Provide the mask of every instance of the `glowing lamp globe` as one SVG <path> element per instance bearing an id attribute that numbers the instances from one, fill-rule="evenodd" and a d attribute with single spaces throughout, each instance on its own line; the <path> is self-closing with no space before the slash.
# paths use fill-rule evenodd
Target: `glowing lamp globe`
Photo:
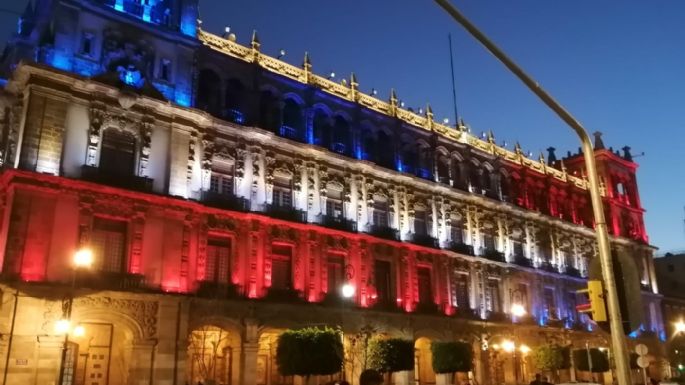
<path id="1" fill-rule="evenodd" d="M 58 334 L 65 334 L 69 332 L 70 326 L 70 321 L 66 319 L 59 319 L 55 324 L 55 332 Z"/>
<path id="2" fill-rule="evenodd" d="M 675 326 L 675 332 L 677 333 L 681 333 L 685 332 L 685 322 L 681 320 L 677 322 L 676 322 L 674 326 Z"/>
<path id="3" fill-rule="evenodd" d="M 348 283 L 343 285 L 341 291 L 344 298 L 352 298 L 355 294 L 356 291 L 354 286 Z"/>
<path id="4" fill-rule="evenodd" d="M 86 268 L 91 266 L 93 262 L 93 255 L 91 249 L 79 249 L 74 255 L 73 261 L 75 266 L 80 268 L 85 266 Z"/>
<path id="5" fill-rule="evenodd" d="M 509 340 L 506 340 L 502 342 L 501 346 L 504 351 L 509 352 L 513 352 L 515 349 L 515 344 L 514 342 Z"/>
<path id="6" fill-rule="evenodd" d="M 528 354 L 531 350 L 531 348 L 524 344 L 525 345 L 521 345 L 519 349 L 522 354 Z"/>
<path id="7" fill-rule="evenodd" d="M 76 337 L 81 337 L 85 335 L 85 329 L 82 325 L 78 325 L 74 328 L 73 333 L 73 335 Z"/>
<path id="8" fill-rule="evenodd" d="M 525 315 L 526 313 L 526 311 L 522 304 L 513 304 L 511 310 L 511 314 L 516 317 L 521 317 Z"/>

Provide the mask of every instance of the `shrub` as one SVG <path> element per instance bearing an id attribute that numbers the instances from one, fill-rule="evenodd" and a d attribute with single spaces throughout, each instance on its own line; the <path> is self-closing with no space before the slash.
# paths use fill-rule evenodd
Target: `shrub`
<path id="1" fill-rule="evenodd" d="M 562 369 L 568 369 L 570 366 L 569 353 L 569 349 L 558 345 L 543 345 L 536 348 L 533 354 L 533 357 L 537 368 L 544 371 L 554 371 Z"/>
<path id="2" fill-rule="evenodd" d="M 471 370 L 473 354 L 470 344 L 463 342 L 433 342 L 431 345 L 433 371 L 437 374 L 460 372 L 467 372 Z"/>
<path id="3" fill-rule="evenodd" d="M 293 375 L 308 377 L 312 375 L 329 375 L 339 372 L 342 366 L 343 348 L 340 332 L 329 328 L 321 329 L 311 327 L 297 330 L 288 330 L 279 336 L 276 357 L 279 373 L 284 376 Z"/>
<path id="4" fill-rule="evenodd" d="M 369 366 L 374 369 L 382 373 L 390 373 L 414 369 L 414 345 L 413 341 L 396 338 L 391 339 L 373 339 L 369 345 Z"/>

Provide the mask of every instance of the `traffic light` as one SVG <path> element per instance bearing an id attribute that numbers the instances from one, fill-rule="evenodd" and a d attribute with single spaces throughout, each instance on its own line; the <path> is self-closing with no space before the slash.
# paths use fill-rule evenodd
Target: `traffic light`
<path id="1" fill-rule="evenodd" d="M 587 284 L 587 289 L 577 291 L 577 293 L 585 293 L 588 295 L 589 303 L 579 305 L 575 308 L 582 313 L 591 313 L 592 319 L 596 322 L 605 322 L 608 320 L 606 307 L 604 299 L 604 294 L 602 281 L 596 280 L 589 280 Z"/>

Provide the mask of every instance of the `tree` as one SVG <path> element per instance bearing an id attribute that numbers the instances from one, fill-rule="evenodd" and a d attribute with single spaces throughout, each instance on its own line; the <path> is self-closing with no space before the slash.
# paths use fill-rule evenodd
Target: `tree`
<path id="1" fill-rule="evenodd" d="M 389 339 L 374 339 L 369 342 L 369 367 L 383 373 L 391 373 L 410 370 L 414 370 L 414 341 L 397 338 Z"/>
<path id="2" fill-rule="evenodd" d="M 313 375 L 329 375 L 339 372 L 342 367 L 343 346 L 340 332 L 330 328 L 323 329 L 311 327 L 297 330 L 287 330 L 279 336 L 276 357 L 279 372 L 285 376 L 295 375 L 302 376 L 308 381 L 309 377 Z"/>
<path id="3" fill-rule="evenodd" d="M 558 370 L 563 369 L 568 369 L 570 366 L 570 351 L 568 347 L 563 347 L 556 344 L 548 344 L 546 345 L 542 345 L 536 348 L 533 353 L 533 357 L 536 367 L 542 371 L 546 371 L 554 373 L 554 376 L 558 378 Z"/>
<path id="4" fill-rule="evenodd" d="M 438 374 L 461 372 L 467 372 L 471 370 L 472 366 L 473 353 L 470 344 L 463 342 L 433 342 L 431 345 L 432 361 L 433 371 Z"/>
<path id="5" fill-rule="evenodd" d="M 591 348 L 589 351 L 590 359 L 592 364 L 590 369 L 588 358 L 588 349 L 579 349 L 573 351 L 573 357 L 577 369 L 581 371 L 590 371 L 593 373 L 602 373 L 609 370 L 609 364 L 607 354 L 596 348 Z"/>

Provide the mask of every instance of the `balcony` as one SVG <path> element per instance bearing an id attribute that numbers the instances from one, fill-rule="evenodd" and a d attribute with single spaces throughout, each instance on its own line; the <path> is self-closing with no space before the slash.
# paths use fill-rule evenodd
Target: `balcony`
<path id="1" fill-rule="evenodd" d="M 438 178 L 438 182 L 442 184 L 449 185 L 450 185 L 450 179 L 449 177 L 441 176 Z"/>
<path id="2" fill-rule="evenodd" d="M 198 284 L 197 297 L 218 299 L 235 298 L 237 297 L 237 291 L 235 285 L 229 283 L 225 283 L 210 281 L 199 281 Z"/>
<path id="3" fill-rule="evenodd" d="M 544 261 L 537 267 L 542 270 L 553 273 L 559 273 L 559 271 L 557 267 L 550 262 L 548 261 Z"/>
<path id="4" fill-rule="evenodd" d="M 274 218 L 294 222 L 307 223 L 307 216 L 306 212 L 297 209 L 291 206 L 285 206 L 274 204 L 265 204 L 265 213 L 270 216 Z"/>
<path id="5" fill-rule="evenodd" d="M 349 232 L 357 232 L 357 223 L 341 216 L 326 215 L 322 214 L 317 217 L 318 223 L 325 227 L 338 230 Z"/>
<path id="6" fill-rule="evenodd" d="M 416 175 L 420 178 L 428 180 L 433 180 L 431 171 L 429 169 L 425 168 L 417 168 L 416 171 Z"/>
<path id="7" fill-rule="evenodd" d="M 244 198 L 236 196 L 232 194 L 222 194 L 210 191 L 203 191 L 202 196 L 202 201 L 205 205 L 216 208 L 234 211 L 245 212 L 250 212 L 250 201 Z"/>
<path id="8" fill-rule="evenodd" d="M 519 266 L 530 268 L 533 268 L 534 266 L 531 260 L 522 255 L 515 255 L 513 261 L 513 263 Z"/>
<path id="9" fill-rule="evenodd" d="M 370 307 L 374 310 L 386 312 L 401 312 L 402 308 L 397 305 L 399 304 L 390 300 L 379 300 Z"/>
<path id="10" fill-rule="evenodd" d="M 346 145 L 343 143 L 338 142 L 334 142 L 331 146 L 331 150 L 336 153 L 344 155 L 348 152 L 346 150 Z"/>
<path id="11" fill-rule="evenodd" d="M 412 243 L 422 246 L 439 249 L 439 243 L 437 239 L 427 234 L 419 234 L 415 233 L 411 234 L 410 241 Z"/>
<path id="12" fill-rule="evenodd" d="M 580 270 L 576 268 L 571 266 L 567 266 L 564 273 L 569 276 L 580 278 L 582 277 L 581 274 Z"/>
<path id="13" fill-rule="evenodd" d="M 438 305 L 436 303 L 432 302 L 418 302 L 416 305 L 415 309 L 415 313 L 420 314 L 430 314 L 434 315 L 440 313 L 440 309 Z"/>
<path id="14" fill-rule="evenodd" d="M 480 320 L 480 315 L 478 311 L 478 310 L 468 307 L 457 307 L 456 310 L 455 316 L 459 318 L 471 320 Z"/>
<path id="15" fill-rule="evenodd" d="M 377 237 L 390 240 L 399 241 L 400 239 L 399 235 L 399 231 L 390 227 L 386 226 L 378 225 L 371 225 L 369 229 L 368 234 Z"/>
<path id="16" fill-rule="evenodd" d="M 266 295 L 264 299 L 268 301 L 287 303 L 297 303 L 303 301 L 300 296 L 299 292 L 293 289 L 283 289 L 269 288 Z"/>
<path id="17" fill-rule="evenodd" d="M 474 248 L 473 246 L 465 244 L 466 243 L 460 242 L 450 242 L 450 243 L 447 249 L 454 252 L 461 254 L 470 256 L 474 256 L 475 255 Z"/>
<path id="18" fill-rule="evenodd" d="M 84 165 L 81 170 L 81 179 L 91 182 L 116 187 L 143 192 L 152 192 L 153 186 L 153 179 L 145 177 L 141 177 L 133 175 L 118 175 L 104 172 L 99 167 Z"/>
<path id="19" fill-rule="evenodd" d="M 280 127 L 279 131 L 279 135 L 282 137 L 293 140 L 297 141 L 301 141 L 301 139 L 297 129 L 284 125 Z"/>
<path id="20" fill-rule="evenodd" d="M 511 322 L 511 318 L 509 314 L 503 312 L 499 312 L 491 311 L 487 313 L 487 317 L 486 317 L 489 322 L 497 322 L 501 323 L 508 322 L 506 323 Z"/>
<path id="21" fill-rule="evenodd" d="M 91 289 L 103 290 L 132 291 L 145 289 L 146 285 L 146 280 L 145 276 L 141 274 L 137 274 L 121 272 L 97 271 L 91 271 L 85 272 L 81 271 L 76 278 L 78 286 Z"/>
<path id="22" fill-rule="evenodd" d="M 493 248 L 482 248 L 481 251 L 481 256 L 489 260 L 497 262 L 505 262 L 505 258 L 504 253 L 497 250 Z"/>
<path id="23" fill-rule="evenodd" d="M 245 117 L 243 113 L 235 109 L 225 109 L 224 114 L 224 118 L 227 120 L 241 125 L 245 123 Z"/>

